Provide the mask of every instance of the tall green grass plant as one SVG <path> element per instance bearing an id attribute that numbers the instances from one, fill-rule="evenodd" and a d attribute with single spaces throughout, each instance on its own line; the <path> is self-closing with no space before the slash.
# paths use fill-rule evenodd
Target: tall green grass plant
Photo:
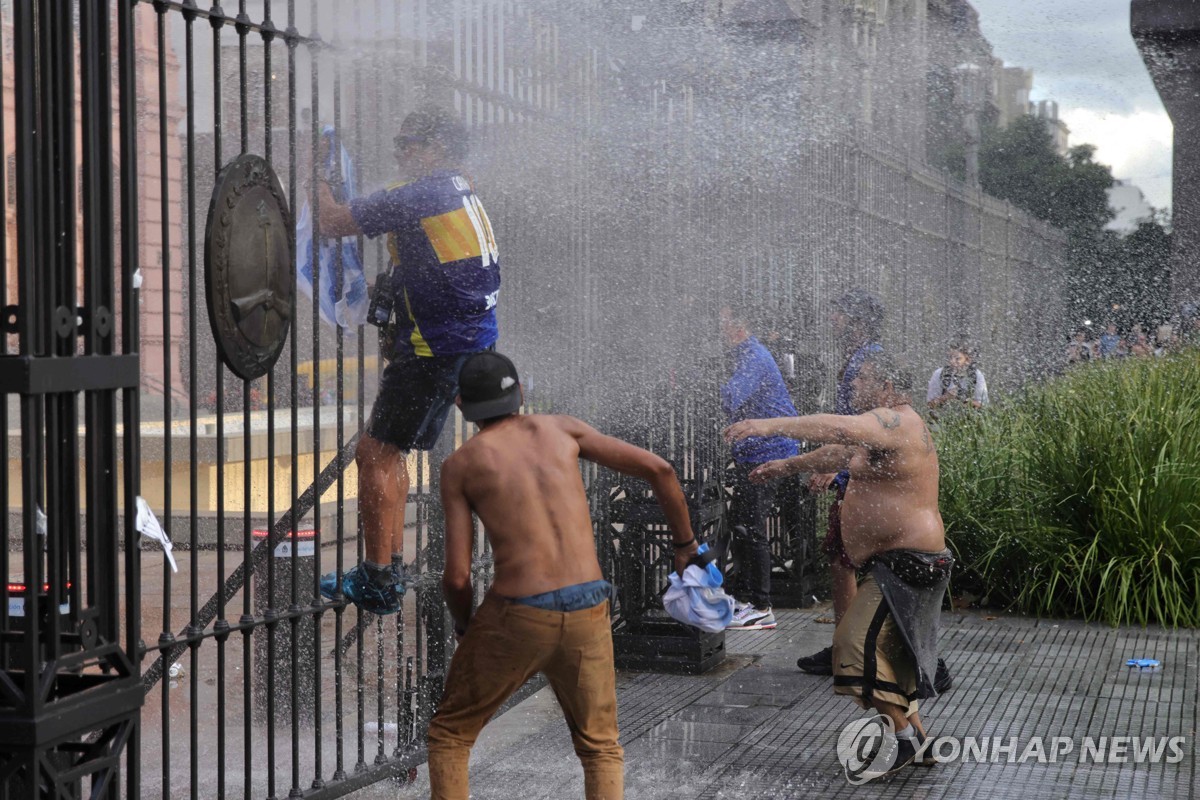
<path id="1" fill-rule="evenodd" d="M 986 597 L 989 603 L 1040 616 L 1077 616 L 1118 624 L 1200 625 L 1200 350 L 1161 359 L 1130 359 L 1085 365 L 979 412 L 941 420 L 935 430 L 941 468 L 941 506 L 949 543 L 959 560 L 957 587 Z"/>

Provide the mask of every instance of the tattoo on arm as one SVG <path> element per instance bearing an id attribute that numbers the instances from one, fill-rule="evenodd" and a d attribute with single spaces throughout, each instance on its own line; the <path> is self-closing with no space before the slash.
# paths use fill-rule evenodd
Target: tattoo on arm
<path id="1" fill-rule="evenodd" d="M 900 425 L 901 418 L 898 412 L 892 412 L 892 416 L 890 419 L 886 419 L 878 413 L 873 410 L 871 413 L 879 422 L 885 430 L 890 430 L 894 429 Z"/>

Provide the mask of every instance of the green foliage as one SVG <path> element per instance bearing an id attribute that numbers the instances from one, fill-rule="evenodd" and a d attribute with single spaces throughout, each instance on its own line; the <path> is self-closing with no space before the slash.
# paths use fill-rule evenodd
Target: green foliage
<path id="1" fill-rule="evenodd" d="M 955 588 L 987 596 L 989 603 L 1039 615 L 1078 616 L 1112 623 L 1200 627 L 1200 392 L 1200 351 L 1192 350 L 1167 359 L 1125 360 L 1084 366 L 979 414 L 961 415 L 944 421 L 936 433 L 941 465 L 941 506 L 949 543 L 960 562 Z"/>
<path id="2" fill-rule="evenodd" d="M 1042 120 L 1026 114 L 1004 129 L 987 129 L 980 149 L 980 181 L 982 189 L 992 196 L 1009 201 L 1029 214 L 1067 231 L 1098 231 L 1112 219 L 1106 191 L 1114 183 L 1110 168 L 1094 161 L 1094 148 L 1088 144 L 1072 148 L 1066 158 L 1056 151 L 1050 134 Z"/>
<path id="3" fill-rule="evenodd" d="M 1108 205 L 1107 189 L 1114 183 L 1110 168 L 1094 160 L 1095 149 L 1090 144 L 1073 147 L 1066 156 L 1059 154 L 1043 121 L 1027 114 L 1004 129 L 987 129 L 980 151 L 980 180 L 983 190 L 1068 233 L 1070 319 L 1064 321 L 1068 329 L 1078 326 L 1086 317 L 1099 321 L 1113 318 L 1124 326 L 1137 321 L 1150 327 L 1168 316 L 1167 293 L 1169 284 L 1170 236 L 1158 221 L 1146 223 L 1124 239 L 1103 228 L 1114 216 Z"/>
<path id="4" fill-rule="evenodd" d="M 1124 326 L 1137 321 L 1148 327 L 1168 318 L 1170 314 L 1170 274 L 1171 236 L 1160 222 L 1156 220 L 1141 223 L 1137 229 L 1120 240 L 1120 251 L 1116 256 L 1110 272 L 1113 278 L 1109 296 L 1101 299 L 1110 309 L 1113 304 L 1121 305 L 1118 321 Z"/>

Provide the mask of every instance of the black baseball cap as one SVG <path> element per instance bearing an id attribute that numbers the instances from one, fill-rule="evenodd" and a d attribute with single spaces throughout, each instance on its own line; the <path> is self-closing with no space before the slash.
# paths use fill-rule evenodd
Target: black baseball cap
<path id="1" fill-rule="evenodd" d="M 465 419 L 472 422 L 504 416 L 517 412 L 522 403 L 518 374 L 512 361 L 504 355 L 490 351 L 473 354 L 464 362 L 459 375 L 459 393 L 461 400 L 460 408 Z"/>
<path id="2" fill-rule="evenodd" d="M 881 325 L 885 314 L 882 302 L 873 294 L 860 288 L 854 288 L 832 302 L 834 308 L 851 318 L 875 326 Z"/>
<path id="3" fill-rule="evenodd" d="M 444 146 L 449 157 L 454 160 L 462 160 L 469 152 L 469 135 L 466 128 L 453 112 L 444 107 L 434 104 L 426 104 L 409 113 L 401 123 L 400 131 L 395 140 L 397 147 L 409 141 L 424 143 L 438 142 Z"/>

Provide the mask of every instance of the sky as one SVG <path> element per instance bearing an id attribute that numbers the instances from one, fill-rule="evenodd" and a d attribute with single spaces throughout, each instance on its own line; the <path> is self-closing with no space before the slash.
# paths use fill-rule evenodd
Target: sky
<path id="1" fill-rule="evenodd" d="M 984 34 L 993 46 L 994 55 L 1009 64 L 1034 70 L 1033 100 L 1048 99 L 1058 101 L 1061 117 L 1070 129 L 1070 145 L 1090 143 L 1097 147 L 1097 160 L 1112 167 L 1114 177 L 1133 181 L 1156 209 L 1171 206 L 1171 158 L 1172 126 L 1129 32 L 1129 0 L 970 0 L 979 13 Z"/>

